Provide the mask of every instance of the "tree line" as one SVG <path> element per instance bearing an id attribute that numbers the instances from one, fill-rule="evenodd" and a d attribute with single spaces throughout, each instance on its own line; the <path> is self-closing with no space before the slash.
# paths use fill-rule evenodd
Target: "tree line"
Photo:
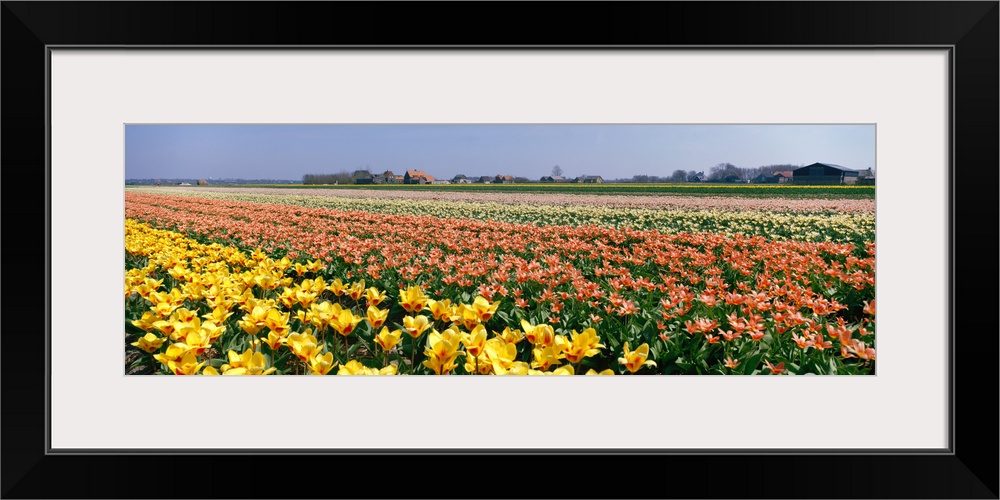
<path id="1" fill-rule="evenodd" d="M 653 183 L 681 183 L 698 181 L 698 176 L 703 176 L 702 181 L 717 182 L 734 182 L 750 180 L 762 174 L 770 176 L 777 172 L 794 170 L 801 165 L 783 164 L 768 165 L 751 168 L 742 168 L 729 163 L 720 163 L 710 168 L 708 172 L 701 171 L 677 169 L 670 176 L 636 175 L 631 178 L 613 180 L 612 182 Z"/>
<path id="2" fill-rule="evenodd" d="M 303 177 L 303 184 L 348 184 L 353 183 L 354 180 L 351 172 L 346 171 L 342 171 L 338 173 L 326 174 L 305 174 Z"/>

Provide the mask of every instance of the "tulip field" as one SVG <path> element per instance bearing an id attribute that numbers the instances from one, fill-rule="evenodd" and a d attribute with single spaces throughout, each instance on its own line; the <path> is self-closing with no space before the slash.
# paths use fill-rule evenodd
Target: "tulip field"
<path id="1" fill-rule="evenodd" d="M 353 190 L 223 189 L 128 187 L 125 192 L 125 369 L 128 374 L 226 375 L 722 375 L 875 374 L 875 292 L 874 199 L 823 193 L 822 197 L 638 195 L 615 193 L 595 195 L 558 192 L 490 193 L 387 190 L 373 195 Z"/>

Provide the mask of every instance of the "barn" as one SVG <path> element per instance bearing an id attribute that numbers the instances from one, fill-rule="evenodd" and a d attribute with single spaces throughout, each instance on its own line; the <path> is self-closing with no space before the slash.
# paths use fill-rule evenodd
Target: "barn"
<path id="1" fill-rule="evenodd" d="M 836 185 L 845 184 L 856 184 L 859 176 L 859 171 L 851 169 L 838 165 L 818 162 L 798 168 L 792 171 L 792 179 L 795 184 L 826 184 L 824 185 L 832 184 Z"/>

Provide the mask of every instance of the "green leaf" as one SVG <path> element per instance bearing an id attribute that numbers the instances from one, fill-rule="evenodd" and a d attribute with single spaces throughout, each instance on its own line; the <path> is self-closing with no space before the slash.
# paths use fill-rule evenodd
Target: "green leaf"
<path id="1" fill-rule="evenodd" d="M 838 372 L 838 368 L 836 358 L 831 356 L 830 360 L 829 361 L 829 365 L 830 371 L 827 373 L 832 374 L 837 374 Z"/>
<path id="2" fill-rule="evenodd" d="M 746 362 L 743 369 L 743 374 L 750 374 L 757 369 L 760 363 L 761 358 L 763 357 L 763 353 L 761 353 L 750 357 Z"/>

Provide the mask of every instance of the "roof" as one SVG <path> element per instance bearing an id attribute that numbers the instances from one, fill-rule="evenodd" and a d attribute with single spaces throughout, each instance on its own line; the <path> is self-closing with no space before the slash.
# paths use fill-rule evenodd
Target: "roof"
<path id="1" fill-rule="evenodd" d="M 784 177 L 792 177 L 793 175 L 793 171 L 788 170 L 790 171 L 778 171 L 773 173 L 773 176 L 778 176 L 780 175 Z"/>
<path id="2" fill-rule="evenodd" d="M 838 165 L 834 164 L 818 162 L 813 164 L 805 166 L 808 167 L 819 165 L 835 169 L 846 172 L 857 172 L 857 170 L 852 169 Z M 805 168 L 804 166 L 800 168 Z"/>
<path id="3" fill-rule="evenodd" d="M 407 174 L 411 177 L 415 177 L 423 175 L 427 175 L 426 174 L 423 170 L 407 170 L 406 173 Z"/>

